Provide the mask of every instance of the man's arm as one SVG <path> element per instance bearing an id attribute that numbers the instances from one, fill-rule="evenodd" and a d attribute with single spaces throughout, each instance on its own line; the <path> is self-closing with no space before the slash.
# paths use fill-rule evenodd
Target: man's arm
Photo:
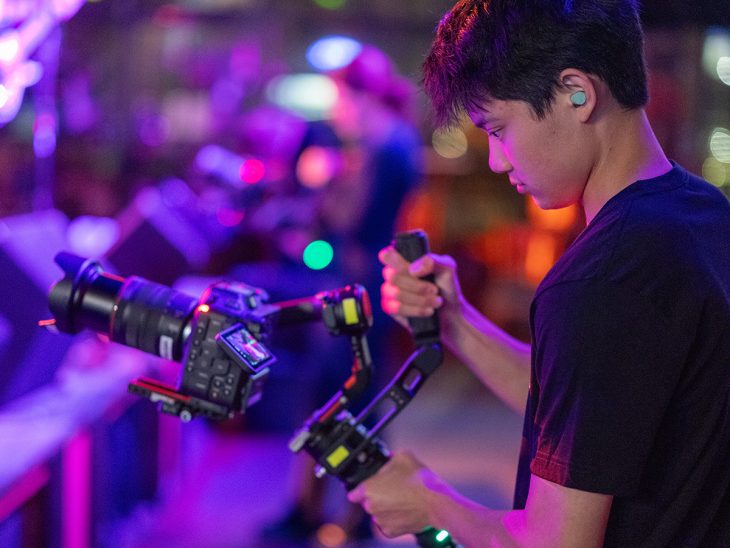
<path id="1" fill-rule="evenodd" d="M 381 289 L 381 303 L 384 310 L 406 325 L 404 317 L 428 317 L 438 308 L 442 329 L 442 337 L 447 347 L 488 387 L 507 404 L 519 413 L 523 413 L 529 386 L 530 368 L 530 346 L 510 336 L 486 318 L 465 300 L 459 286 L 454 260 L 447 256 L 427 255 L 410 264 L 392 248 L 388 247 L 380 252 L 380 260 L 385 265 L 383 271 L 384 283 Z M 436 285 L 418 278 L 434 273 Z"/>
<path id="2" fill-rule="evenodd" d="M 462 496 L 408 453 L 397 453 L 376 475 L 362 483 L 347 496 L 351 501 L 362 504 L 385 535 L 390 537 L 419 531 L 429 525 L 449 532 L 456 541 L 467 547 L 538 546 L 542 548 L 558 547 L 562 548 L 602 546 L 613 496 L 582 491 L 561 486 L 533 475 L 525 510 L 497 511 L 484 507 Z"/>

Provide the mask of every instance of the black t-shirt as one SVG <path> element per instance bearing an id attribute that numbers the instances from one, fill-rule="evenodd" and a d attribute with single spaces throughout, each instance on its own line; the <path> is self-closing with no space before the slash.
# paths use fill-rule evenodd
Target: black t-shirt
<path id="1" fill-rule="evenodd" d="M 570 488 L 614 495 L 605 541 L 606 546 L 730 546 L 730 204 L 716 188 L 674 164 L 670 172 L 654 179 L 637 181 L 610 199 L 539 285 L 531 308 L 532 372 L 515 497 L 515 508 L 524 508 L 531 474 Z"/>

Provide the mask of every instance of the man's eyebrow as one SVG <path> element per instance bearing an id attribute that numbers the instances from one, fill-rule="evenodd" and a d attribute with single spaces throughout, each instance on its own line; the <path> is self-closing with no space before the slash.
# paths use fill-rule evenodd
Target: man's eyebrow
<path id="1" fill-rule="evenodd" d="M 489 126 L 494 124 L 497 120 L 497 116 L 479 115 L 475 123 L 475 127 L 482 129 Z"/>

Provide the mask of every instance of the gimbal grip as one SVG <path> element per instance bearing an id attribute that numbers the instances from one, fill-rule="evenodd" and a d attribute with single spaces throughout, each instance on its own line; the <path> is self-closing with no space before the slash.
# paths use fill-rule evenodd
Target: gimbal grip
<path id="1" fill-rule="evenodd" d="M 393 245 L 400 255 L 404 257 L 407 261 L 412 262 L 424 255 L 429 254 L 429 247 L 427 235 L 423 230 L 417 229 L 409 231 L 398 233 L 393 241 Z M 438 341 L 440 331 L 438 317 L 436 312 L 431 316 L 426 318 L 414 317 L 409 317 L 408 321 L 417 344 L 422 344 L 428 342 Z M 433 283 L 435 280 L 434 275 L 430 274 L 422 278 Z"/>

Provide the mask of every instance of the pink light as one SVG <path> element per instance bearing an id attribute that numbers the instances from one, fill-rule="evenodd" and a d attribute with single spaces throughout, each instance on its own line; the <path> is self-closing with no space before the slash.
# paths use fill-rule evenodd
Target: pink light
<path id="1" fill-rule="evenodd" d="M 241 164 L 240 173 L 240 179 L 247 184 L 254 184 L 260 182 L 263 178 L 265 174 L 265 166 L 260 160 L 254 159 L 247 159 Z"/>
<path id="2" fill-rule="evenodd" d="M 69 19 L 75 15 L 84 3 L 85 0 L 52 0 L 51 3 L 55 16 L 61 20 L 64 21 Z"/>
<path id="3" fill-rule="evenodd" d="M 50 477 L 50 473 L 47 466 L 43 465 L 31 469 L 24 474 L 22 478 L 17 481 L 0 496 L 0 523 L 17 510 L 46 485 Z"/>
<path id="4" fill-rule="evenodd" d="M 231 228 L 239 225 L 243 220 L 245 215 L 244 211 L 224 208 L 220 208 L 216 213 L 216 217 L 219 223 L 223 226 Z"/>
<path id="5" fill-rule="evenodd" d="M 92 448 L 91 437 L 88 431 L 83 431 L 78 434 L 68 443 L 63 452 L 62 465 L 62 481 L 63 545 L 81 548 L 86 548 L 90 547 L 91 531 L 91 452 Z"/>
<path id="6" fill-rule="evenodd" d="M 314 146 L 310 146 L 302 152 L 296 166 L 296 173 L 298 178 L 302 185 L 311 188 L 320 188 L 326 186 L 333 178 L 337 172 L 339 161 L 336 151 L 324 147 Z"/>

